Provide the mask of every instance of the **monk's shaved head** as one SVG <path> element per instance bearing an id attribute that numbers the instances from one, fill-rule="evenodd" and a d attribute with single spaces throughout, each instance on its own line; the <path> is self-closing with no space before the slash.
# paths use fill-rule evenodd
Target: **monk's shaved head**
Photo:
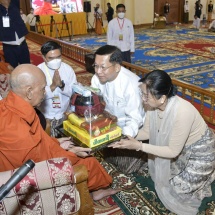
<path id="1" fill-rule="evenodd" d="M 46 80 L 44 73 L 37 67 L 31 64 L 22 64 L 18 66 L 12 71 L 10 78 L 10 85 L 11 89 L 13 92 L 21 97 L 31 104 L 31 105 L 36 106 L 40 103 L 41 103 L 41 96 L 43 97 L 45 92 Z M 36 104 L 36 103 L 39 99 L 38 104 Z"/>
<path id="2" fill-rule="evenodd" d="M 39 80 L 44 77 L 45 79 L 45 77 L 42 71 L 37 67 L 31 64 L 22 64 L 18 66 L 12 71 L 10 79 L 10 84 L 12 91 L 14 91 L 16 93 L 21 92 L 25 87 L 29 86 L 33 86 L 38 83 Z"/>

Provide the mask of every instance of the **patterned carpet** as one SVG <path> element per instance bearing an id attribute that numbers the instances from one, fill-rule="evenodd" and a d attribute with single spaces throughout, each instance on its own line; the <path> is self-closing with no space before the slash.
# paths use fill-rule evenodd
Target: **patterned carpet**
<path id="1" fill-rule="evenodd" d="M 137 173 L 129 175 L 125 175 L 122 173 L 118 172 L 116 168 L 111 164 L 107 163 L 102 157 L 102 153 L 97 153 L 96 157 L 107 171 L 113 178 L 113 182 L 112 187 L 117 189 L 118 187 L 122 188 L 122 191 L 113 196 L 114 201 L 119 205 L 125 215 L 175 215 L 175 214 L 166 209 L 159 199 L 154 188 L 154 184 L 148 172 L 148 168 L 147 167 L 143 170 L 137 174 Z M 215 215 L 215 181 L 212 185 L 213 196 L 209 198 L 205 198 L 202 203 L 197 215 Z"/>

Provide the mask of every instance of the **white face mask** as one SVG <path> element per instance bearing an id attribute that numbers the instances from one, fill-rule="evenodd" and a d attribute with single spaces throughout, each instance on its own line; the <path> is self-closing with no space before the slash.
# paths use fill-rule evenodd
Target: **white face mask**
<path id="1" fill-rule="evenodd" d="M 48 62 L 46 62 L 48 67 L 51 69 L 55 70 L 60 68 L 62 60 L 60 59 L 54 59 Z"/>
<path id="2" fill-rule="evenodd" d="M 119 12 L 118 14 L 118 18 L 123 19 L 125 17 L 125 13 L 123 12 Z"/>

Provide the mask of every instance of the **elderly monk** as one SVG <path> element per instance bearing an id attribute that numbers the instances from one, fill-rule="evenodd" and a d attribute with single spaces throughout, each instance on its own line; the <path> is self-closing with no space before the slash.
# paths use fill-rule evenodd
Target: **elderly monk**
<path id="1" fill-rule="evenodd" d="M 0 126 L 0 171 L 4 171 L 14 169 L 20 167 L 23 163 L 31 158 L 34 162 L 38 162 L 52 158 L 63 157 L 68 157 L 73 165 L 84 164 L 88 170 L 88 187 L 94 200 L 98 200 L 106 196 L 114 194 L 120 190 L 107 189 L 107 188 L 113 180 L 94 157 L 86 157 L 88 152 L 92 150 L 88 148 L 76 147 L 73 146 L 69 151 L 63 149 L 57 139 L 52 138 L 45 133 L 40 124 L 39 119 L 35 112 L 34 107 L 38 106 L 43 100 L 45 93 L 46 80 L 43 72 L 36 66 L 29 64 L 22 64 L 15 68 L 11 74 L 10 80 L 11 90 L 6 98 L 0 101 L 0 117 L 1 121 Z M 76 155 L 78 155 L 87 158 L 81 158 Z"/>

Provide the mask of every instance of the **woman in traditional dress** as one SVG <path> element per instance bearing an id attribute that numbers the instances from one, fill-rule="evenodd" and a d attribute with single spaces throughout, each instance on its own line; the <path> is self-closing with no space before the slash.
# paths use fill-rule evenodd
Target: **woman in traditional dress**
<path id="1" fill-rule="evenodd" d="M 143 82 L 140 87 L 142 94 L 143 102 L 150 107 L 146 114 L 146 119 L 143 127 L 139 132 L 136 139 L 129 136 L 127 140 L 122 140 L 111 145 L 110 147 L 117 148 L 141 151 L 148 153 L 148 162 L 149 172 L 155 184 L 156 191 L 160 199 L 167 209 L 179 215 L 192 215 L 196 214 L 203 199 L 212 195 L 211 184 L 215 178 L 215 138 L 214 134 L 209 128 L 197 110 L 192 104 L 176 95 L 176 90 L 172 83 L 171 79 L 166 72 L 160 70 L 156 70 L 149 73 L 139 81 Z M 143 143 L 137 140 L 144 140 L 149 138 L 149 144 Z"/>
<path id="2" fill-rule="evenodd" d="M 102 33 L 102 28 L 103 24 L 102 17 L 102 9 L 101 9 L 99 4 L 96 4 L 96 8 L 95 6 L 94 11 L 95 22 L 94 20 L 95 24 L 95 30 L 96 34 L 101 35 Z"/>

